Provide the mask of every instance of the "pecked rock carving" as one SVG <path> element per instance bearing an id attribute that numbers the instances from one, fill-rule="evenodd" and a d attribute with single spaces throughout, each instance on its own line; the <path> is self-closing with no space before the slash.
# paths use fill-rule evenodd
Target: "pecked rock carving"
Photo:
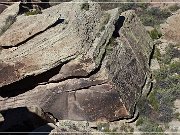
<path id="1" fill-rule="evenodd" d="M 89 9 L 82 9 L 82 3 L 63 3 L 44 10 L 41 15 L 26 16 L 23 14 L 18 16 L 17 19 L 7 31 L 0 36 L 0 45 L 2 48 L 0 55 L 0 110 L 5 110 L 9 108 L 15 108 L 27 106 L 37 106 L 41 108 L 46 112 L 50 112 L 55 118 L 60 119 L 81 120 L 94 121 L 102 119 L 113 121 L 124 118 L 133 118 L 136 103 L 140 97 L 146 80 L 150 75 L 148 63 L 153 46 L 150 38 L 141 22 L 133 11 L 119 12 L 118 8 L 107 11 L 101 11 L 100 6 L 96 3 L 89 3 Z"/>

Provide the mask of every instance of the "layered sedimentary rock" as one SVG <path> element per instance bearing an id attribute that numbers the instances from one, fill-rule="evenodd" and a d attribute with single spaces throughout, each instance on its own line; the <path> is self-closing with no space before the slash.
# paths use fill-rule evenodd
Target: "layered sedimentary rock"
<path id="1" fill-rule="evenodd" d="M 106 11 L 101 11 L 100 6 L 96 3 L 63 3 L 42 11 L 42 14 L 27 16 L 23 14 L 18 16 L 16 20 L 7 31 L 2 34 L 0 38 L 0 45 L 2 48 L 0 56 L 0 110 L 5 110 L 9 108 L 14 108 L 26 106 L 37 106 L 41 108 L 46 112 L 49 112 L 58 119 L 85 120 L 89 121 L 104 120 L 113 121 L 122 118 L 132 118 L 135 110 L 136 103 L 140 97 L 146 80 L 149 74 L 149 59 L 152 48 L 152 44 L 151 40 L 142 24 L 137 17 L 134 11 L 128 11 L 121 13 L 116 9 Z"/>

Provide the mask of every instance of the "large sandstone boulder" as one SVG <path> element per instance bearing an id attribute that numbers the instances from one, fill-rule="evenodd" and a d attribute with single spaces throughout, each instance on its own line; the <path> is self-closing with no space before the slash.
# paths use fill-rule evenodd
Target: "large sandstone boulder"
<path id="1" fill-rule="evenodd" d="M 180 10 L 178 10 L 175 14 L 167 18 L 166 22 L 163 24 L 161 24 L 161 29 L 164 40 L 165 39 L 169 41 L 171 41 L 175 42 L 180 43 L 180 26 L 179 28 L 180 22 L 179 23 L 180 17 Z"/>
<path id="2" fill-rule="evenodd" d="M 63 3 L 52 7 L 43 11 L 41 15 L 26 16 L 23 14 L 18 16 L 16 21 L 0 38 L 0 44 L 3 48 L 0 55 L 0 110 L 5 110 L 9 108 L 14 108 L 26 106 L 32 106 L 36 105 L 41 108 L 46 112 L 50 112 L 58 119 L 85 120 L 89 121 L 104 120 L 112 121 L 124 118 L 133 118 L 136 103 L 140 97 L 145 83 L 149 75 L 149 60 L 152 48 L 152 42 L 144 27 L 133 11 L 124 12 L 120 14 L 118 9 L 106 11 L 101 11 L 100 6 L 96 3 Z M 12 37 L 13 34 L 16 38 Z"/>

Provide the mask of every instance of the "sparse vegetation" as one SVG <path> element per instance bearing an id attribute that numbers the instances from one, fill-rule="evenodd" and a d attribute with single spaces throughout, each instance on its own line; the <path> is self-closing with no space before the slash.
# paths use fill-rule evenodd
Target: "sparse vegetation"
<path id="1" fill-rule="evenodd" d="M 179 112 L 175 112 L 177 113 L 174 113 L 174 118 L 178 120 L 179 122 L 180 120 L 180 113 Z"/>
<path id="2" fill-rule="evenodd" d="M 154 8 L 148 8 L 144 10 L 141 12 L 137 12 L 137 13 L 139 16 L 142 22 L 145 26 L 153 26 L 158 25 L 164 22 L 164 20 L 170 16 L 171 16 L 172 13 L 167 9 L 164 9 L 162 10 L 158 8 L 152 7 Z"/>
<path id="3" fill-rule="evenodd" d="M 128 132 L 128 134 L 133 134 L 134 130 L 135 129 L 128 124 L 124 123 L 123 123 L 120 128 L 121 132 Z"/>
<path id="4" fill-rule="evenodd" d="M 138 15 L 145 26 L 153 26 L 161 24 L 161 23 L 165 21 L 164 20 L 172 14 L 170 10 L 168 9 L 162 9 L 154 7 L 150 8 L 148 7 L 149 5 L 149 3 L 135 3 L 136 2 L 132 3 L 128 3 L 122 4 L 120 6 L 122 12 L 128 10 L 135 10 L 136 14 Z M 132 0 L 129 0 L 129 2 L 133 2 Z M 171 7 L 175 9 L 178 7 Z"/>
<path id="5" fill-rule="evenodd" d="M 42 11 L 40 10 L 31 10 L 33 11 L 29 11 L 24 14 L 27 16 L 33 15 L 42 14 Z"/>
<path id="6" fill-rule="evenodd" d="M 161 58 L 162 63 L 166 64 L 170 64 L 171 60 L 174 58 L 178 57 L 179 54 L 177 53 L 180 53 L 177 49 L 173 48 L 176 46 L 172 44 L 170 44 L 165 48 L 166 54 L 162 56 L 162 60 Z"/>
<path id="7" fill-rule="evenodd" d="M 112 38 L 110 39 L 108 45 L 106 47 L 106 53 L 109 54 L 113 51 L 113 49 L 117 43 L 116 42 L 115 38 L 114 37 L 110 37 Z"/>
<path id="8" fill-rule="evenodd" d="M 162 35 L 160 32 L 159 33 L 157 29 L 153 29 L 155 30 L 150 31 L 149 34 L 152 39 L 159 39 Z"/>
<path id="9" fill-rule="evenodd" d="M 143 117 L 142 117 L 138 118 L 138 120 L 136 122 L 136 126 L 139 126 L 143 124 L 144 122 L 144 121 Z"/>
<path id="10" fill-rule="evenodd" d="M 159 132 L 156 134 L 160 135 L 163 135 L 163 129 L 159 126 L 160 125 L 155 122 L 148 119 L 146 119 L 145 124 L 141 124 L 143 125 L 139 128 L 140 131 L 147 132 L 151 132 L 149 133 L 154 132 Z M 147 133 L 142 133 L 145 134 L 147 135 Z"/>
<path id="11" fill-rule="evenodd" d="M 142 96 L 138 101 L 137 103 L 137 107 L 141 116 L 149 116 L 151 114 L 152 108 L 151 109 L 148 99 L 147 101 L 147 97 Z"/>
<path id="12" fill-rule="evenodd" d="M 174 62 L 169 65 L 170 70 L 169 68 L 169 72 L 172 74 L 177 73 L 179 76 L 180 74 L 180 69 L 179 71 L 180 67 L 180 62 L 178 61 Z"/>
<path id="13" fill-rule="evenodd" d="M 89 3 L 83 3 L 81 7 L 81 10 L 85 10 L 88 11 L 89 9 Z"/>
<path id="14" fill-rule="evenodd" d="M 160 107 L 158 99 L 157 92 L 155 89 L 154 91 L 152 91 L 148 97 L 149 103 L 151 104 L 155 111 L 158 111 L 159 107 Z"/>
<path id="15" fill-rule="evenodd" d="M 161 60 L 161 54 L 159 49 L 155 46 L 155 50 L 153 55 L 153 59 L 156 58 L 158 59 L 156 60 Z"/>
<path id="16" fill-rule="evenodd" d="M 166 54 L 161 54 L 159 49 L 156 46 L 153 58 L 157 58 L 157 59 L 160 64 L 160 69 L 158 70 L 153 71 L 153 77 L 155 81 L 153 88 L 151 92 L 148 96 L 148 98 L 144 97 L 142 97 L 139 101 L 137 105 L 138 108 L 140 113 L 140 117 L 138 119 L 136 123 L 136 126 L 140 127 L 139 130 L 145 132 L 163 132 L 163 130 L 165 130 L 166 125 L 174 119 L 179 120 L 179 114 L 177 113 L 173 113 L 174 106 L 174 102 L 176 99 L 180 99 L 180 70 L 179 72 L 180 66 L 180 62 L 178 61 L 172 61 L 173 58 L 177 58 L 179 55 L 177 49 L 177 45 L 170 45 L 170 43 L 166 49 L 165 47 Z"/>
<path id="17" fill-rule="evenodd" d="M 136 3 L 132 0 L 127 0 L 127 2 L 133 2 L 131 3 L 125 3 L 120 5 L 120 10 L 121 8 L 122 12 L 128 10 L 133 10 L 131 9 L 136 10 L 139 8 L 143 10 L 145 10 L 149 5 L 149 3 Z"/>

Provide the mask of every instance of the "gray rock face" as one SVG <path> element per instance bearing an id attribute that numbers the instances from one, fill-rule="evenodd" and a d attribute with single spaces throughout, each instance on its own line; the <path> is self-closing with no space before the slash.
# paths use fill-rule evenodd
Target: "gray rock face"
<path id="1" fill-rule="evenodd" d="M 17 17 L 17 21 L 0 37 L 0 44 L 3 48 L 0 55 L 0 106 L 0 110 L 5 110 L 9 108 L 15 108 L 25 106 L 32 106 L 37 105 L 46 112 L 50 112 L 58 119 L 83 120 L 91 121 L 104 120 L 113 121 L 122 118 L 132 118 L 134 113 L 136 103 L 141 95 L 142 90 L 149 73 L 149 59 L 152 48 L 152 43 L 145 29 L 133 11 L 129 11 L 119 14 L 118 8 L 104 12 L 100 10 L 100 6 L 96 3 L 63 3 L 44 10 L 41 15 L 37 15 L 29 16 L 21 15 Z M 12 33 L 15 35 L 14 40 L 4 40 L 5 38 L 10 38 Z M 31 19 L 35 22 L 31 23 Z"/>
<path id="2" fill-rule="evenodd" d="M 10 6 L 6 9 L 0 14 L 0 35 L 1 35 L 15 22 L 17 14 L 18 14 L 19 10 L 19 4 L 21 3 L 17 2 L 19 3 L 16 3 L 11 6 Z"/>

